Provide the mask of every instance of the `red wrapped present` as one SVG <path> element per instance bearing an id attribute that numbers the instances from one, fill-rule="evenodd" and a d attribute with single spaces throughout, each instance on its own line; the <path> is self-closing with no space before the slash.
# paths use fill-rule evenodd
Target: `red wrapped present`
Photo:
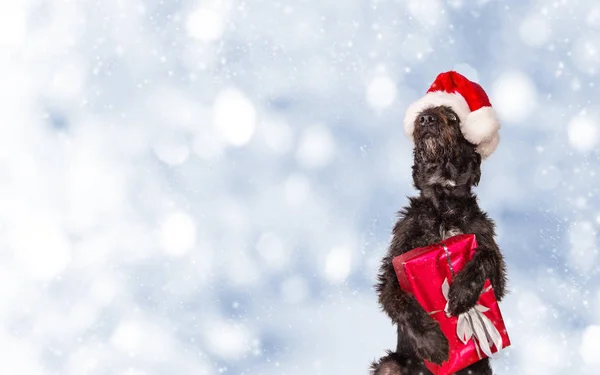
<path id="1" fill-rule="evenodd" d="M 440 243 L 412 250 L 393 259 L 393 265 L 401 287 L 405 291 L 413 295 L 419 303 L 440 325 L 442 331 L 449 341 L 449 360 L 438 366 L 425 360 L 426 367 L 435 375 L 450 375 L 486 357 L 492 357 L 497 351 L 511 345 L 491 283 L 487 279 L 476 306 L 467 312 L 455 317 L 446 313 L 448 290 L 454 275 L 459 272 L 472 257 L 477 246 L 474 234 L 461 234 L 445 240 Z"/>

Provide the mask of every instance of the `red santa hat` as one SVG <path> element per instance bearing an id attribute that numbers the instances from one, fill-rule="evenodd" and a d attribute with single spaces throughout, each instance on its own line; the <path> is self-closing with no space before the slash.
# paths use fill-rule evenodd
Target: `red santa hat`
<path id="1" fill-rule="evenodd" d="M 441 105 L 450 106 L 460 119 L 462 133 L 467 140 L 477 146 L 477 152 L 485 159 L 494 152 L 498 145 L 500 124 L 496 113 L 492 107 L 488 97 L 480 85 L 468 79 L 455 71 L 448 71 L 438 75 L 424 97 L 411 104 L 406 111 L 404 122 L 406 134 L 412 138 L 414 127 L 414 122 L 420 112 L 427 108 Z"/>

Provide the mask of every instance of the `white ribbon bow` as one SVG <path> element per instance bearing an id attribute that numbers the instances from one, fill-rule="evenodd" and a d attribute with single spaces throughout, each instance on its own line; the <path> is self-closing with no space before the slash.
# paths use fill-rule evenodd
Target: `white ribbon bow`
<path id="1" fill-rule="evenodd" d="M 502 348 L 502 337 L 497 329 L 489 318 L 482 313 L 486 312 L 490 309 L 480 304 L 477 304 L 465 313 L 459 314 L 457 326 L 457 334 L 460 340 L 465 344 L 473 338 L 479 359 L 483 358 L 479 350 L 480 349 L 489 357 L 494 357 L 491 350 L 491 345 L 496 347 L 498 351 Z M 448 312 L 448 302 L 449 286 L 448 281 L 446 278 L 442 285 L 442 292 L 447 302 L 444 311 L 447 316 L 451 316 Z M 485 292 L 492 288 L 490 287 L 482 291 Z"/>

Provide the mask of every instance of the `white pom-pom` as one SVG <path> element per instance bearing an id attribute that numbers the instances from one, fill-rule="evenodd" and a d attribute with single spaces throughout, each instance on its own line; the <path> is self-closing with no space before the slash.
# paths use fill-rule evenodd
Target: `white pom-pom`
<path id="1" fill-rule="evenodd" d="M 465 121 L 461 125 L 461 127 L 463 134 L 468 141 L 474 144 L 478 145 L 491 138 L 498 132 L 500 125 L 496 112 L 492 107 L 483 107 L 470 113 Z"/>

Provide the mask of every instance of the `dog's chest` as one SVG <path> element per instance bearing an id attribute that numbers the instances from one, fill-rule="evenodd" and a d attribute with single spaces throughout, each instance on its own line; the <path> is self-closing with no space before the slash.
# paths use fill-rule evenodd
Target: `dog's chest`
<path id="1" fill-rule="evenodd" d="M 464 207 L 453 205 L 442 206 L 441 210 L 435 213 L 433 217 L 436 217 L 435 224 L 432 229 L 435 234 L 437 228 L 437 234 L 440 238 L 441 241 L 457 235 L 464 233 L 465 227 L 467 223 L 468 212 Z"/>
<path id="2" fill-rule="evenodd" d="M 462 234 L 462 231 L 458 228 L 454 226 L 448 226 L 442 223 L 439 228 L 440 234 L 441 239 L 444 240 L 457 235 Z"/>

